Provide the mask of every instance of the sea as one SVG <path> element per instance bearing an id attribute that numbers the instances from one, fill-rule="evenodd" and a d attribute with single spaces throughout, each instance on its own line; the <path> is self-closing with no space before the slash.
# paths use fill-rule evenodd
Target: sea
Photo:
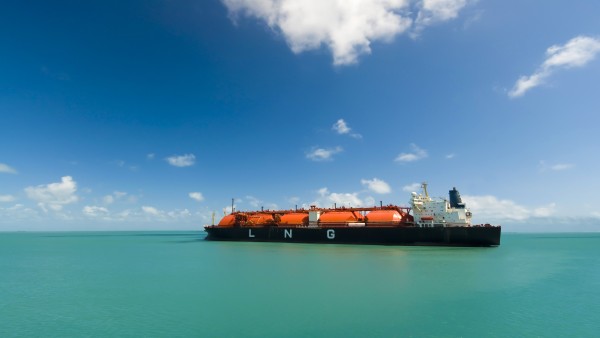
<path id="1" fill-rule="evenodd" d="M 0 233 L 0 337 L 598 337 L 600 333 L 600 233 L 503 234 L 500 247 L 480 248 L 226 242 L 204 241 L 205 232 L 106 232 Z"/>

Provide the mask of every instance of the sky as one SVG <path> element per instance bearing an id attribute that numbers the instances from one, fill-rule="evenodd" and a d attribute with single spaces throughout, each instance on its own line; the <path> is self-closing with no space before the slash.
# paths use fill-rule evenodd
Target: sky
<path id="1" fill-rule="evenodd" d="M 430 195 L 443 198 L 455 186 L 474 213 L 474 223 L 502 224 L 505 231 L 600 231 L 600 90 L 600 1 L 384 0 L 337 0 L 59 1 L 4 1 L 0 14 L 0 231 L 127 230 L 198 230 L 229 211 L 234 197 L 236 210 L 287 209 L 315 204 L 323 207 L 389 204 L 407 205 L 411 191 L 418 191 L 420 182 L 428 182 Z"/>

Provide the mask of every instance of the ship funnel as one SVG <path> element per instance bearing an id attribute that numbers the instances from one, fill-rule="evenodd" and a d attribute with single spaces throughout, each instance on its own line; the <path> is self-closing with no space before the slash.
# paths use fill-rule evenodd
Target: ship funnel
<path id="1" fill-rule="evenodd" d="M 464 209 L 465 207 L 465 203 L 463 203 L 459 193 L 457 189 L 454 187 L 453 189 L 449 191 L 449 195 L 450 203 L 451 207 L 454 208 Z"/>

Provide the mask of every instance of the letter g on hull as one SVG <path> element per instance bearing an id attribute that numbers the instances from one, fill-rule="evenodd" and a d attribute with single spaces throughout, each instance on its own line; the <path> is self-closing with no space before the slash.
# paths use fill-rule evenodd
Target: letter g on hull
<path id="1" fill-rule="evenodd" d="M 328 229 L 327 232 L 327 238 L 330 239 L 334 239 L 335 237 L 335 231 L 332 229 Z"/>

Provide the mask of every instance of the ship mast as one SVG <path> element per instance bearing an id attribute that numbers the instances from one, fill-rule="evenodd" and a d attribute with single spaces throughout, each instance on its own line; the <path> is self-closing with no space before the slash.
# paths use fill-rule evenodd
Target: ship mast
<path id="1" fill-rule="evenodd" d="M 427 189 L 427 184 L 426 182 L 422 182 L 421 186 L 426 197 L 429 197 Z"/>

